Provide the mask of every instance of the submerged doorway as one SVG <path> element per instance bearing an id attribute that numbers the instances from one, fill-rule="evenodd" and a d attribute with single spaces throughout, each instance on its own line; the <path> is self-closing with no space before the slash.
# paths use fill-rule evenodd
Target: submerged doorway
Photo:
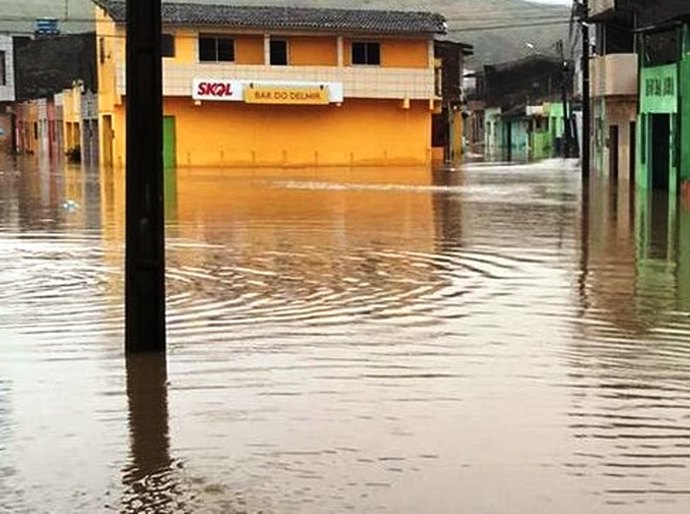
<path id="1" fill-rule="evenodd" d="M 636 165 L 637 153 L 636 140 L 637 136 L 636 129 L 636 122 L 632 121 L 629 125 L 629 179 L 631 187 L 634 187 L 635 181 Z"/>
<path id="2" fill-rule="evenodd" d="M 651 129 L 651 184 L 653 190 L 669 191 L 670 175 L 670 114 L 653 114 L 650 121 Z"/>
<path id="3" fill-rule="evenodd" d="M 619 129 L 618 125 L 609 125 L 609 177 L 614 184 L 618 184 L 619 158 Z"/>
<path id="4" fill-rule="evenodd" d="M 511 162 L 513 153 L 512 154 L 513 138 L 512 123 L 509 121 L 504 124 L 505 138 L 505 151 L 506 161 Z"/>
<path id="5" fill-rule="evenodd" d="M 113 132 L 112 119 L 112 115 L 104 115 L 103 118 L 103 164 L 108 167 L 113 166 L 113 140 L 114 136 Z"/>
<path id="6" fill-rule="evenodd" d="M 163 119 L 163 152 L 164 168 L 174 168 L 176 165 L 176 130 L 175 117 L 171 116 L 165 116 Z"/>

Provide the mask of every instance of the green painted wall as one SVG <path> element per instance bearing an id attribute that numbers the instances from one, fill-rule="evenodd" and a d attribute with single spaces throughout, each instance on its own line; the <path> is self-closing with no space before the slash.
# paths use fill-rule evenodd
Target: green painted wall
<path id="1" fill-rule="evenodd" d="M 164 197 L 165 215 L 167 219 L 173 219 L 177 217 L 177 188 L 176 165 L 176 138 L 175 117 L 165 116 L 163 120 L 163 138 L 164 148 L 163 152 L 164 168 Z"/>
<path id="2" fill-rule="evenodd" d="M 642 68 L 640 76 L 640 108 L 641 112 L 654 113 L 676 113 L 678 109 L 677 95 L 678 87 L 678 67 L 675 63 L 670 65 Z"/>
<path id="3" fill-rule="evenodd" d="M 679 66 L 680 78 L 679 98 L 680 110 L 680 181 L 686 181 L 690 180 L 690 140 L 687 139 L 690 134 L 690 55 L 686 52 Z"/>
<path id="4" fill-rule="evenodd" d="M 529 126 L 529 121 L 525 119 L 510 118 L 506 119 L 502 119 L 502 136 L 501 147 L 504 159 L 510 158 L 510 160 L 525 161 L 529 159 L 529 145 L 530 141 Z"/>
<path id="5" fill-rule="evenodd" d="M 678 268 L 677 266 L 679 308 L 683 311 L 690 311 L 690 205 L 682 205 L 679 211 L 679 230 L 678 235 L 679 239 L 678 246 Z"/>
<path id="6" fill-rule="evenodd" d="M 562 103 L 545 103 L 545 112 L 548 113 L 549 119 L 549 126 L 551 134 L 553 138 L 558 138 L 563 136 L 565 131 L 564 116 L 563 107 Z"/>
<path id="7" fill-rule="evenodd" d="M 549 118 L 549 128 L 551 143 L 551 149 L 550 156 L 556 156 L 559 150 L 557 142 L 560 140 L 561 150 L 562 151 L 563 140 L 565 133 L 565 128 L 564 111 L 562 102 L 544 103 L 545 112 Z"/>
<path id="8" fill-rule="evenodd" d="M 165 116 L 163 120 L 163 143 L 164 149 L 163 153 L 164 159 L 164 168 L 172 168 L 176 166 L 176 139 L 175 118 L 170 116 Z"/>
<path id="9" fill-rule="evenodd" d="M 652 115 L 657 114 L 670 114 L 669 194 L 675 195 L 677 191 L 678 173 L 678 167 L 679 163 L 676 157 L 676 144 L 680 144 L 680 140 L 678 117 L 680 84 L 679 83 L 679 67 L 676 63 L 670 65 L 640 68 L 640 115 L 638 121 L 638 164 L 637 183 L 640 188 L 647 189 L 651 187 Z"/>
<path id="10" fill-rule="evenodd" d="M 507 160 L 509 156 L 513 160 L 519 161 L 538 160 L 552 157 L 555 151 L 554 144 L 555 138 L 562 137 L 564 132 L 563 109 L 561 104 L 544 104 L 544 117 L 548 118 L 548 128 L 545 127 L 545 120 L 538 131 L 531 128 L 537 125 L 536 118 L 530 117 L 502 117 L 500 108 L 490 108 L 485 111 L 485 153 L 488 158 L 498 158 Z"/>
<path id="11" fill-rule="evenodd" d="M 552 153 L 552 138 L 550 130 L 545 130 L 543 131 L 536 131 L 531 133 L 531 140 L 530 144 L 531 152 L 530 158 L 533 160 L 538 160 L 551 157 Z"/>
<path id="12" fill-rule="evenodd" d="M 641 191 L 637 189 L 635 202 L 636 268 L 636 285 L 635 308 L 641 316 L 658 322 L 659 312 L 675 311 L 677 302 L 675 293 L 679 288 L 676 274 L 678 254 L 677 242 L 674 238 L 678 212 L 676 207 L 677 203 L 662 192 Z M 661 296 L 649 293 L 662 290 L 673 293 Z"/>

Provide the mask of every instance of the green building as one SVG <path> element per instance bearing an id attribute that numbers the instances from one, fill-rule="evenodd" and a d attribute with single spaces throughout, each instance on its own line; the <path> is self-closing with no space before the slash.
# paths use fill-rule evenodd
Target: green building
<path id="1" fill-rule="evenodd" d="M 644 32 L 641 37 L 639 98 L 641 103 L 638 123 L 637 152 L 638 170 L 636 183 L 640 188 L 667 191 L 670 196 L 676 195 L 690 180 L 690 87 L 690 34 L 687 23 L 676 23 Z"/>
<path id="2" fill-rule="evenodd" d="M 543 118 L 537 117 L 533 119 L 530 135 L 530 160 L 539 160 L 549 158 L 552 156 L 553 148 L 553 141 L 548 127 L 548 118 Z"/>
<path id="3" fill-rule="evenodd" d="M 491 158 L 517 162 L 536 161 L 560 155 L 564 130 L 563 109 L 561 104 L 546 104 L 526 107 L 520 106 L 504 112 L 499 108 L 490 108 L 485 111 L 485 149 L 487 157 Z"/>
<path id="4" fill-rule="evenodd" d="M 501 133 L 502 139 L 501 143 L 502 155 L 503 160 L 510 161 L 527 161 L 530 156 L 530 134 L 531 118 L 525 114 L 525 109 L 518 108 L 504 113 L 501 117 Z"/>
<path id="5" fill-rule="evenodd" d="M 562 102 L 552 102 L 544 104 L 545 113 L 548 119 L 548 128 L 552 145 L 551 156 L 562 156 L 564 152 L 565 120 L 564 107 Z"/>

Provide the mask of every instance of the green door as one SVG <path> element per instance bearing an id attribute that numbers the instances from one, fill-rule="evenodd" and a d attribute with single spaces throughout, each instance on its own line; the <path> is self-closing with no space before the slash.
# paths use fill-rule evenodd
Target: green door
<path id="1" fill-rule="evenodd" d="M 164 168 L 174 168 L 176 165 L 176 140 L 175 117 L 169 116 L 165 116 L 163 120 L 163 150 Z"/>

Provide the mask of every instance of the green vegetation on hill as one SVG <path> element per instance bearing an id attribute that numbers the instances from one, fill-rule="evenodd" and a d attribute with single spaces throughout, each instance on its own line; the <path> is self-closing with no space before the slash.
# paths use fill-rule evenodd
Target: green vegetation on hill
<path id="1" fill-rule="evenodd" d="M 570 11 L 569 7 L 530 3 L 524 0 L 348 0 L 344 2 L 340 0 L 190 0 L 205 3 L 230 3 L 256 5 L 273 5 L 319 7 L 335 7 L 410 10 L 427 10 L 439 12 L 447 18 L 449 27 L 449 38 L 475 45 L 475 58 L 471 61 L 475 64 L 503 62 L 538 53 L 548 53 L 555 54 L 555 42 L 562 38 L 567 40 Z M 562 24 L 555 24 L 558 20 L 562 20 Z M 497 27 L 489 30 L 486 27 Z"/>
<path id="2" fill-rule="evenodd" d="M 443 14 L 449 20 L 449 38 L 475 45 L 475 63 L 493 63 L 506 61 L 536 53 L 553 53 L 554 42 L 561 38 L 566 38 L 568 33 L 569 8 L 529 3 L 523 0 L 301 0 L 173 0 L 178 1 L 195 1 L 201 3 L 225 3 L 230 4 L 389 9 L 404 10 L 431 10 Z M 0 0 L 0 31 L 17 31 L 30 32 L 33 28 L 32 19 L 43 16 L 52 16 L 62 19 L 67 15 L 68 22 L 61 22 L 64 31 L 88 30 L 90 26 L 87 20 L 93 17 L 93 8 L 90 0 L 27 0 L 20 2 L 12 0 Z M 560 19 L 564 20 L 562 25 L 551 24 Z M 486 27 L 497 27 L 490 30 Z"/>

